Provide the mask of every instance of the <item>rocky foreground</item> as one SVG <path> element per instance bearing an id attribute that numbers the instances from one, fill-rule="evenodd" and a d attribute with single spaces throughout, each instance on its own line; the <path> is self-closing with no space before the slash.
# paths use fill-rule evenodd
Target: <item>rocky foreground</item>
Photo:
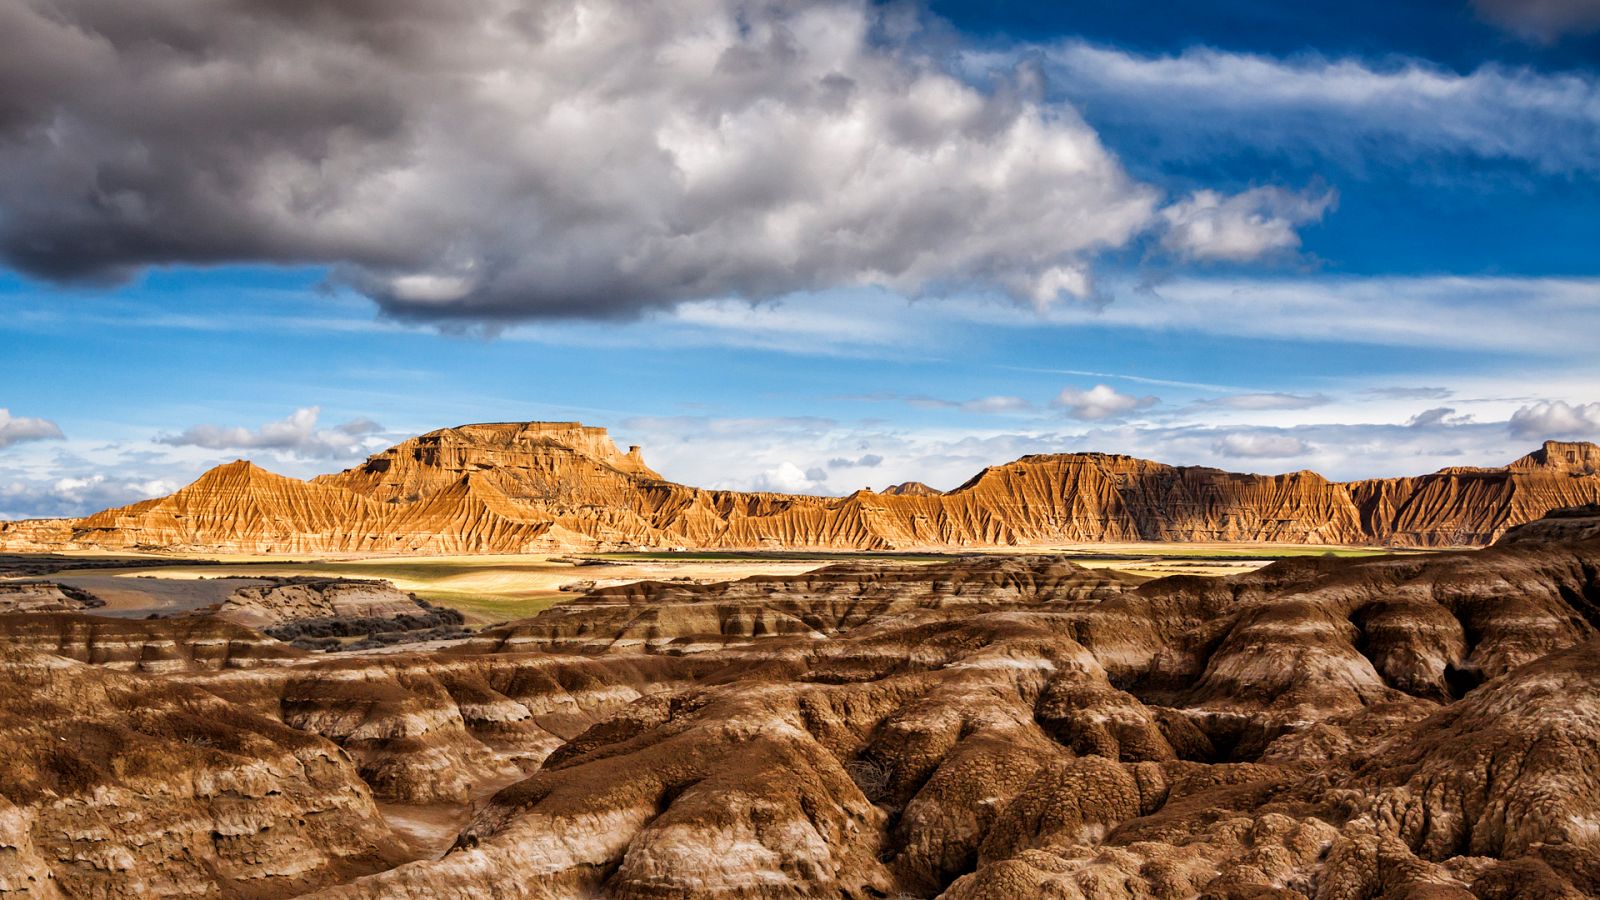
<path id="1" fill-rule="evenodd" d="M 1553 509 L 1600 502 L 1600 447 L 1587 442 L 1551 442 L 1502 468 L 1454 467 L 1428 475 L 1338 483 L 1308 471 L 1274 475 L 1242 474 L 1099 453 L 1035 455 L 985 469 L 948 493 L 915 483 L 833 497 L 709 490 L 669 482 L 645 464 L 637 446 L 621 453 L 604 430 L 573 423 L 471 424 L 430 432 L 377 454 L 356 468 L 303 481 L 271 473 L 242 460 L 217 467 L 176 493 L 77 519 L 0 523 L 0 550 L 102 549 L 183 552 L 420 554 L 523 553 L 605 548 L 840 549 L 870 550 L 1056 546 L 1064 543 L 1142 541 L 1235 541 L 1444 547 L 1481 546 Z"/>
<path id="2" fill-rule="evenodd" d="M 1308 557 L 1225 579 L 1178 577 L 1146 582 L 1045 557 L 975 558 L 930 566 L 854 564 L 720 585 L 645 584 L 600 590 L 537 616 L 427 648 L 312 655 L 215 616 L 115 622 L 70 612 L 0 614 L 0 891 L 26 896 L 441 897 L 1582 897 L 1600 892 L 1600 539 L 1515 541 L 1485 551 L 1355 560 Z M 406 810 L 446 811 L 442 854 L 394 830 Z M 129 667 L 129 657 L 152 654 L 162 665 Z"/>

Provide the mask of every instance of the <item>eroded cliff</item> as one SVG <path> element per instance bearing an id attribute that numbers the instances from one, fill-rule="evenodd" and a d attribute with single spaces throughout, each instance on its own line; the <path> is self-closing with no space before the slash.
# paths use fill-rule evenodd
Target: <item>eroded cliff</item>
<path id="1" fill-rule="evenodd" d="M 1039 546 L 1102 541 L 1221 541 L 1448 546 L 1482 545 L 1554 508 L 1600 502 L 1600 449 L 1589 443 L 1551 443 L 1502 469 L 1451 469 L 1412 478 L 1334 483 L 1312 472 L 1258 475 L 1168 465 L 1124 456 L 1090 453 L 1030 456 L 988 469 L 948 493 L 905 484 L 882 493 L 863 490 L 842 498 L 706 490 L 668 482 L 644 464 L 637 447 L 620 453 L 603 430 L 570 423 L 515 423 L 464 426 L 432 432 L 375 455 L 360 466 L 306 482 L 270 473 L 242 460 L 219 467 L 174 494 L 66 522 L 40 523 L 0 530 L 0 546 L 23 549 L 47 547 L 146 548 L 263 553 L 509 553 L 627 547 L 894 549 Z"/>

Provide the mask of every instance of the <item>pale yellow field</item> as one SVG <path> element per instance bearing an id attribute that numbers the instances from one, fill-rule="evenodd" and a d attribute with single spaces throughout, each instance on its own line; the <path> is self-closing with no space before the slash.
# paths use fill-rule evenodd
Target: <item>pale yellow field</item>
<path id="1" fill-rule="evenodd" d="M 939 554 L 902 554 L 707 552 L 676 553 L 398 557 L 265 557 L 245 555 L 198 555 L 166 565 L 84 570 L 78 578 L 97 581 L 100 589 L 125 584 L 129 595 L 156 585 L 139 583 L 140 576 L 166 581 L 296 575 L 385 579 L 430 601 L 458 609 L 477 623 L 526 617 L 588 589 L 645 580 L 728 581 L 759 574 L 798 574 L 844 560 L 879 560 L 928 565 L 951 557 Z M 1201 544 L 1133 543 L 1068 545 L 976 551 L 987 553 L 1060 553 L 1089 568 L 1115 569 L 1151 578 L 1177 574 L 1224 575 L 1251 571 L 1283 557 L 1320 555 L 1363 556 L 1385 552 L 1376 548 L 1264 544 L 1210 543 Z M 153 554 L 80 552 L 63 554 L 103 560 L 107 556 L 144 559 L 162 558 Z M 205 559 L 215 564 L 195 565 L 193 559 Z"/>

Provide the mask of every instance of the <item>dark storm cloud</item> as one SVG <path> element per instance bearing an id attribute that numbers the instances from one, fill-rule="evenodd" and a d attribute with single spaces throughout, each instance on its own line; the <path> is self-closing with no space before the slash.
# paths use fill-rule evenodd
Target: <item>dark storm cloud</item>
<path id="1" fill-rule="evenodd" d="M 670 4 L 597 0 L 424 2 L 420 0 L 145 0 L 23 0 L 0 5 L 0 254 L 12 267 L 54 279 L 116 280 L 151 264 L 243 261 L 333 264 L 336 276 L 402 317 L 491 321 L 543 315 L 613 316 L 708 297 L 764 298 L 843 285 L 882 284 L 906 293 L 974 285 L 1038 303 L 1092 295 L 1087 266 L 1095 253 L 1158 225 L 1155 191 L 1132 180 L 1071 109 L 1041 105 L 1023 67 L 1009 83 L 983 92 L 949 76 L 916 50 L 902 14 L 890 29 L 874 6 L 846 1 L 793 5 L 775 0 L 692 0 Z"/>

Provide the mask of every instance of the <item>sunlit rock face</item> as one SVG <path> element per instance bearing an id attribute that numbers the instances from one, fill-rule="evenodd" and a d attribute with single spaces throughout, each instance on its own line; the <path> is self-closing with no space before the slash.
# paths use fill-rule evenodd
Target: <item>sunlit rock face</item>
<path id="1" fill-rule="evenodd" d="M 305 481 L 279 476 L 241 460 L 218 467 L 172 495 L 102 512 L 81 519 L 0 525 L 0 548 L 24 550 L 59 547 L 285 553 L 509 553 L 625 547 L 760 549 L 935 549 L 1038 546 L 1101 541 L 1227 541 L 1424 546 L 1480 546 L 1552 509 L 1600 502 L 1600 449 L 1593 444 L 1552 442 L 1503 469 L 1448 469 L 1426 476 L 1335 484 L 1312 472 L 1248 475 L 1097 453 L 1037 455 L 985 469 L 964 485 L 944 493 L 913 483 L 838 498 L 706 490 L 665 481 L 645 464 L 637 447 L 621 452 L 602 429 L 571 423 L 506 423 L 442 429 L 404 442 L 349 470 Z"/>
<path id="2" fill-rule="evenodd" d="M 1165 897 L 1586 896 L 1600 892 L 1600 707 L 1600 541 L 1513 542 L 1483 551 L 1364 559 L 1302 558 L 1233 577 L 1144 580 L 1085 570 L 1053 556 L 964 558 L 933 565 L 855 563 L 725 584 L 644 583 L 596 591 L 562 607 L 443 646 L 335 654 L 240 652 L 240 662 L 111 672 L 127 659 L 89 653 L 93 616 L 21 613 L 0 617 L 0 743 L 19 764 L 0 786 L 0 883 L 48 895 L 140 896 L 156 891 L 247 896 L 412 897 Z M 178 618 L 127 623 L 174 660 L 211 660 L 219 627 L 241 640 L 250 630 L 212 621 L 209 631 Z M 387 824 L 395 810 L 453 810 L 441 853 L 399 846 Z"/>

